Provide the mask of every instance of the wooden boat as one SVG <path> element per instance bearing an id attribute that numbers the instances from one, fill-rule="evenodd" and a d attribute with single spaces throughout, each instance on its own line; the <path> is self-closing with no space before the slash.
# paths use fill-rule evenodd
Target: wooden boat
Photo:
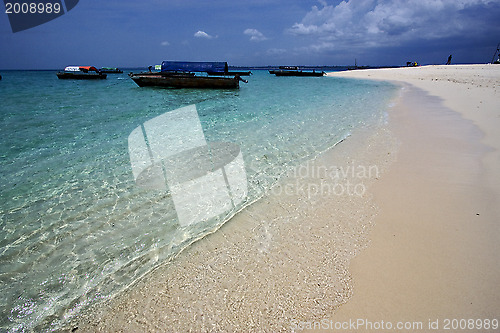
<path id="1" fill-rule="evenodd" d="M 319 72 L 313 71 L 314 72 L 304 71 L 294 71 L 278 70 L 271 74 L 275 74 L 277 76 L 295 76 L 306 77 L 304 76 L 313 77 L 320 77 L 325 75 L 327 73 L 323 72 Z"/>
<path id="2" fill-rule="evenodd" d="M 348 72 L 349 71 L 353 70 L 368 69 L 371 67 L 369 66 L 353 66 L 351 67 L 347 67 Z"/>
<path id="3" fill-rule="evenodd" d="M 238 75 L 229 75 L 227 63 L 223 62 L 190 62 L 162 61 L 161 72 L 146 72 L 135 74 L 130 72 L 129 76 L 139 87 L 154 86 L 172 88 L 201 88 L 224 89 L 235 89 L 239 88 L 239 81 L 247 82 Z M 203 73 L 219 73 L 220 75 L 216 76 L 200 75 L 196 75 L 195 72 Z"/>
<path id="4" fill-rule="evenodd" d="M 107 75 L 100 72 L 93 66 L 67 66 L 63 72 L 58 72 L 56 76 L 60 79 L 75 79 L 79 80 L 100 79 L 106 79 Z"/>
<path id="5" fill-rule="evenodd" d="M 117 68 L 106 67 L 102 67 L 100 70 L 101 73 L 114 74 L 119 74 L 123 73 L 123 71 Z"/>
<path id="6" fill-rule="evenodd" d="M 235 75 L 242 76 L 248 76 L 252 75 L 252 72 L 250 71 L 231 71 L 227 72 L 207 72 L 208 75 L 213 76 L 228 76 L 226 75 L 233 76 L 237 76 Z"/>
<path id="7" fill-rule="evenodd" d="M 278 70 L 269 70 L 269 73 L 278 76 L 305 76 L 316 77 L 320 77 L 326 74 L 324 71 L 318 72 L 314 71 L 316 70 L 310 71 L 304 71 L 295 66 L 280 66 Z"/>
<path id="8" fill-rule="evenodd" d="M 128 76 L 140 87 L 154 86 L 172 88 L 206 88 L 229 89 L 234 89 L 239 87 L 240 77 L 237 76 L 233 77 L 221 77 L 201 76 L 197 76 L 192 73 L 178 73 L 174 74 L 156 73 L 144 73 L 134 74 L 132 73 Z"/>

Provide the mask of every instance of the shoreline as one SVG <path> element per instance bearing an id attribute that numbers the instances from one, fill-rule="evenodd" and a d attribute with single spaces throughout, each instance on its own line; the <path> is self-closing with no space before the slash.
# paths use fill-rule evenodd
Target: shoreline
<path id="1" fill-rule="evenodd" d="M 499 319 L 500 293 L 497 286 L 500 276 L 498 264 L 500 249 L 498 240 L 500 236 L 499 216 L 500 188 L 498 184 L 499 138 L 496 130 L 500 125 L 498 83 L 500 79 L 500 68 L 488 65 L 468 66 L 433 66 L 411 69 L 357 71 L 331 75 L 343 77 L 389 80 L 414 87 L 405 87 L 396 112 L 389 113 L 391 130 L 401 142 L 398 160 L 374 187 L 374 196 L 381 212 L 376 218 L 376 224 L 371 235 L 372 245 L 352 260 L 350 268 L 354 278 L 355 291 L 352 299 L 334 314 L 335 321 L 344 322 L 361 318 L 371 322 L 410 323 L 421 323 L 423 330 L 444 331 L 446 320 L 461 319 Z M 370 331 L 367 327 L 360 326 L 357 331 Z M 416 326 L 409 331 L 420 330 Z"/>

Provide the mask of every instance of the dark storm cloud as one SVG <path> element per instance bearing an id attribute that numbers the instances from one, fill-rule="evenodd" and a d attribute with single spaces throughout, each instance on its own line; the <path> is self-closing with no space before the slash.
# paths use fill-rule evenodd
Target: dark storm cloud
<path id="1" fill-rule="evenodd" d="M 423 46 L 434 41 L 445 42 L 449 40 L 462 41 L 499 31 L 500 6 L 498 2 L 483 0 L 439 0 L 400 1 L 394 0 L 383 1 L 365 0 L 357 1 L 343 1 L 334 5 L 321 0 L 321 6 L 313 6 L 300 22 L 295 23 L 287 32 L 297 37 L 306 37 L 310 40 L 310 44 L 301 48 L 313 52 L 323 52 L 347 50 L 363 50 L 370 49 L 374 52 L 391 47 Z M 404 54 L 404 49 L 398 51 Z"/>

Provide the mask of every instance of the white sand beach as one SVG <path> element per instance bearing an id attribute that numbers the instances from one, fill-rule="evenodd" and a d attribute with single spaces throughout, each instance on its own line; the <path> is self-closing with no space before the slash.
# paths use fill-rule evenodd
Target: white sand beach
<path id="1" fill-rule="evenodd" d="M 500 65 L 459 65 L 455 66 L 430 66 L 414 68 L 363 70 L 330 74 L 335 76 L 400 81 L 405 87 L 397 106 L 389 113 L 391 130 L 401 143 L 397 161 L 374 187 L 375 202 L 381 208 L 371 235 L 372 242 L 369 247 L 353 260 L 350 267 L 354 281 L 354 294 L 351 300 L 335 312 L 335 320 L 340 322 L 362 318 L 368 321 L 421 322 L 424 330 L 431 328 L 451 328 L 450 320 L 479 320 L 478 324 L 487 319 L 500 318 L 500 291 L 497 286 L 500 279 L 500 205 L 500 139 L 498 129 L 500 125 Z M 481 331 L 475 323 L 471 331 Z M 360 330 L 370 331 L 361 325 Z"/>
<path id="2" fill-rule="evenodd" d="M 499 163 L 500 93 L 500 65 L 468 65 L 464 66 L 430 66 L 413 68 L 361 70 L 328 74 L 333 76 L 395 81 L 402 87 L 400 95 L 388 112 L 388 125 L 374 131 L 355 133 L 356 140 L 346 140 L 307 165 L 305 171 L 292 173 L 269 195 L 241 212 L 219 230 L 192 245 L 173 261 L 160 267 L 118 297 L 74 324 L 80 332 L 175 332 L 196 331 L 255 332 L 300 331 L 311 327 L 321 331 L 354 331 L 350 325 L 335 329 L 335 324 L 363 320 L 375 323 L 421 323 L 421 327 L 414 327 L 405 331 L 425 331 L 437 321 L 438 331 L 444 329 L 445 319 L 491 320 L 500 318 L 500 264 L 500 184 Z M 353 193 L 328 193 L 298 191 L 301 187 L 343 184 L 352 184 Z M 354 170 L 331 178 L 339 170 Z M 357 331 L 373 331 L 359 325 Z M 310 170 L 323 170 L 318 175 Z M 280 189 L 289 189 L 285 196 Z"/>

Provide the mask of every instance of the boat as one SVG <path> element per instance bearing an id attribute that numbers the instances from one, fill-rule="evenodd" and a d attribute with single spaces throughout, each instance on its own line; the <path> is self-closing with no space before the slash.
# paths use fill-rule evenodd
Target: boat
<path id="1" fill-rule="evenodd" d="M 150 71 L 136 74 L 130 72 L 129 77 L 140 87 L 153 86 L 171 88 L 203 88 L 226 89 L 235 89 L 239 88 L 239 81 L 248 82 L 245 80 L 241 79 L 240 75 L 229 75 L 227 62 L 191 62 L 169 61 L 163 61 L 161 65 L 161 72 L 154 72 Z M 209 71 L 211 73 L 217 73 L 220 75 L 214 76 L 208 76 Z M 197 74 L 195 73 L 204 73 L 207 75 Z"/>
<path id="2" fill-rule="evenodd" d="M 58 72 L 56 76 L 60 79 L 76 79 L 80 80 L 99 79 L 106 79 L 107 75 L 100 72 L 96 67 L 92 66 L 67 66 L 64 70 L 64 72 Z"/>
<path id="3" fill-rule="evenodd" d="M 368 69 L 371 67 L 369 66 L 355 66 L 351 67 L 347 67 L 347 69 L 348 71 L 353 70 Z"/>
<path id="4" fill-rule="evenodd" d="M 230 89 L 234 89 L 239 87 L 239 81 L 242 79 L 238 76 L 232 77 L 198 76 L 193 73 L 161 73 L 149 73 L 129 74 L 130 78 L 140 87 L 152 86 L 172 88 L 207 88 Z"/>
<path id="5" fill-rule="evenodd" d="M 252 75 L 252 72 L 250 71 L 229 71 L 227 72 L 207 72 L 208 75 L 213 76 L 226 76 L 224 75 L 234 76 L 238 75 L 239 76 L 248 76 Z"/>
<path id="6" fill-rule="evenodd" d="M 123 73 L 123 71 L 117 68 L 107 67 L 102 67 L 100 70 L 101 73 L 114 74 L 119 74 Z"/>
<path id="7" fill-rule="evenodd" d="M 269 73 L 278 76 L 299 76 L 320 77 L 325 75 L 326 74 L 324 71 L 318 72 L 314 71 L 316 70 L 310 71 L 304 71 L 300 69 L 296 66 L 280 66 L 278 70 L 269 70 Z"/>

